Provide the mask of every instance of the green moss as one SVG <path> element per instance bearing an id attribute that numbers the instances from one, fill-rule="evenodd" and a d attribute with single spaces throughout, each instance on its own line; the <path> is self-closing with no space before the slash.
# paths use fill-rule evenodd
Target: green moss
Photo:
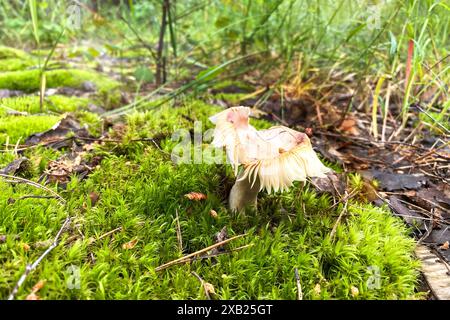
<path id="1" fill-rule="evenodd" d="M 249 94 L 237 93 L 219 93 L 214 96 L 218 99 L 220 99 L 226 101 L 233 105 L 241 105 L 241 103 L 245 98 Z"/>
<path id="2" fill-rule="evenodd" d="M 69 112 L 82 109 L 87 107 L 89 99 L 85 98 L 71 97 L 57 95 L 45 97 L 44 110 L 42 111 L 48 111 L 60 113 Z M 12 109 L 18 111 L 23 111 L 32 114 L 41 112 L 40 107 L 39 100 L 40 100 L 39 96 L 25 96 L 21 97 L 6 98 L 0 99 L 0 115 L 5 114 L 7 109 Z"/>
<path id="3" fill-rule="evenodd" d="M 16 58 L 21 59 L 29 59 L 29 56 L 25 51 L 9 47 L 1 46 L 0 47 L 0 59 Z"/>
<path id="4" fill-rule="evenodd" d="M 14 71 L 18 70 L 22 70 L 31 67 L 37 63 L 25 52 L 21 50 L 15 49 L 13 48 L 0 46 L 0 72 Z"/>
<path id="5" fill-rule="evenodd" d="M 99 92 L 104 93 L 115 89 L 119 87 L 119 83 L 104 76 L 92 71 L 70 69 L 52 70 L 46 72 L 46 84 L 47 88 L 67 87 L 80 88 L 84 82 L 89 81 L 93 82 L 96 86 Z M 40 86 L 40 70 L 27 70 L 25 71 L 7 72 L 0 74 L 0 88 L 3 88 L 15 90 L 20 90 L 28 92 L 39 90 Z"/>
<path id="6" fill-rule="evenodd" d="M 7 58 L 9 59 L 4 59 L 0 60 L 0 72 L 12 71 L 21 70 L 28 68 L 31 66 L 35 65 L 34 61 L 30 59 L 16 58 Z"/>
<path id="7" fill-rule="evenodd" d="M 215 84 L 211 87 L 212 89 L 219 90 L 229 87 L 235 87 L 239 89 L 251 92 L 255 90 L 255 88 L 249 84 L 242 81 L 234 80 L 224 80 Z"/>
<path id="8" fill-rule="evenodd" d="M 22 143 L 26 138 L 32 134 L 47 130 L 51 128 L 60 118 L 56 116 L 33 116 L 12 116 L 0 117 L 0 144 L 8 142 L 11 144 Z"/>
<path id="9" fill-rule="evenodd" d="M 318 196 L 308 184 L 297 183 L 289 192 L 269 195 L 261 191 L 257 213 L 234 214 L 227 211 L 226 196 L 234 178 L 228 165 L 188 164 L 176 165 L 170 161 L 170 152 L 177 143 L 170 141 L 171 133 L 181 128 L 192 131 L 194 121 L 202 121 L 205 129 L 213 127 L 206 119 L 221 109 L 196 101 L 187 101 L 179 108 L 164 107 L 144 113 L 135 113 L 127 118 L 129 126 L 125 133 L 123 144 L 112 143 L 102 146 L 97 152 L 105 157 L 100 167 L 83 183 L 74 178 L 65 191 L 60 191 L 69 203 L 65 208 L 55 202 L 30 199 L 18 205 L 7 204 L 7 198 L 41 192 L 23 184 L 14 189 L 0 181 L 0 234 L 7 234 L 7 241 L 0 245 L 0 298 L 5 298 L 28 263 L 43 253 L 35 244 L 54 237 L 69 211 L 77 228 L 63 235 L 62 241 L 29 277 L 17 296 L 23 299 L 38 280 L 47 279 L 47 284 L 38 292 L 43 299 L 205 299 L 200 283 L 190 272 L 195 271 L 206 281 L 214 285 L 218 299 L 296 299 L 295 267 L 299 269 L 305 299 L 392 299 L 415 298 L 418 265 L 413 256 L 414 243 L 401 221 L 390 214 L 387 208 L 377 208 L 350 200 L 347 214 L 338 226 L 335 238 L 331 240 L 330 233 L 343 206 L 330 209 L 332 202 L 328 195 Z M 231 236 L 246 233 L 246 237 L 233 241 L 228 248 L 251 244 L 249 248 L 209 260 L 176 266 L 158 273 L 154 269 L 163 263 L 203 248 L 214 243 L 214 235 L 225 226 Z M 150 136 L 158 133 L 169 134 L 161 142 L 162 150 L 147 142 L 131 142 L 130 138 Z M 80 289 L 67 290 L 67 281 L 74 267 L 81 272 Z M 204 202 L 191 202 L 183 196 L 190 191 L 204 192 L 208 197 Z M 178 249 L 175 215 L 179 213 L 184 252 Z M 122 245 L 134 239 L 139 240 L 133 249 L 125 250 Z M 101 197 L 94 207 L 88 196 L 93 191 Z M 123 229 L 99 240 L 90 242 L 119 227 Z M 30 244 L 33 249 L 28 252 L 23 251 L 23 242 Z M 218 219 L 212 218 L 209 213 L 212 208 L 218 212 Z M 359 295 L 351 294 L 358 287 Z M 264 126 L 258 119 L 255 125 Z"/>

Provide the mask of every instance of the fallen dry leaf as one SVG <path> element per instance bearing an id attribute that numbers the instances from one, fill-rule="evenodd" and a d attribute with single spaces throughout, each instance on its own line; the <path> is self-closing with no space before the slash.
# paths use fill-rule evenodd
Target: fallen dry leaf
<path id="1" fill-rule="evenodd" d="M 351 293 L 352 297 L 357 297 L 359 294 L 359 289 L 357 287 L 353 286 L 351 286 Z"/>
<path id="2" fill-rule="evenodd" d="M 30 245 L 26 244 L 28 243 L 23 243 L 22 246 L 24 250 L 25 252 L 26 250 L 26 252 L 30 250 Z"/>
<path id="3" fill-rule="evenodd" d="M 123 249 L 128 250 L 133 249 L 136 245 L 138 241 L 138 239 L 135 239 L 131 241 L 123 244 L 122 247 Z"/>
<path id="4" fill-rule="evenodd" d="M 100 195 L 99 194 L 95 192 L 92 192 L 89 194 L 89 198 L 91 202 L 91 206 L 95 206 L 98 201 L 100 197 Z"/>
<path id="5" fill-rule="evenodd" d="M 338 129 L 341 131 L 348 133 L 352 135 L 358 136 L 359 134 L 359 132 L 356 126 L 356 120 L 352 118 L 346 118 L 341 124 Z"/>
<path id="6" fill-rule="evenodd" d="M 317 283 L 314 288 L 313 290 L 316 295 L 320 295 L 321 291 L 321 287 L 319 283 Z"/>
<path id="7" fill-rule="evenodd" d="M 211 283 L 205 282 L 203 284 L 205 291 L 206 292 L 210 295 L 210 294 L 215 295 L 215 290 L 214 286 Z"/>
<path id="8" fill-rule="evenodd" d="M 207 198 L 208 197 L 204 194 L 199 192 L 190 192 L 190 193 L 183 195 L 190 200 L 197 201 L 206 200 Z"/>
<path id="9" fill-rule="evenodd" d="M 211 209 L 210 212 L 210 216 L 215 219 L 219 218 L 218 217 L 218 214 L 215 210 Z"/>
<path id="10" fill-rule="evenodd" d="M 40 300 L 40 298 L 37 294 L 32 292 L 32 294 L 31 292 L 28 296 L 27 294 L 26 300 Z"/>
<path id="11" fill-rule="evenodd" d="M 439 247 L 440 249 L 444 250 L 448 250 L 449 248 L 449 241 L 446 241 L 443 245 Z"/>
<path id="12" fill-rule="evenodd" d="M 30 168 L 32 163 L 31 162 L 28 158 L 24 157 L 21 158 L 13 161 L 4 168 L 0 169 L 0 173 L 10 175 L 17 175 L 18 173 L 22 173 L 28 171 Z"/>
<path id="13" fill-rule="evenodd" d="M 43 288 L 46 283 L 47 280 L 39 280 L 32 288 L 32 293 L 36 293 Z"/>

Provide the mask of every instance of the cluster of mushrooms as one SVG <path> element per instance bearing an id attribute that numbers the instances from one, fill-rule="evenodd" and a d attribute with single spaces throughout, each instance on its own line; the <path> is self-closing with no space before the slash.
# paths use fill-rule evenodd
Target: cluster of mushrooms
<path id="1" fill-rule="evenodd" d="M 268 193 L 287 190 L 296 181 L 305 181 L 307 177 L 325 177 L 331 170 L 323 165 L 314 151 L 307 135 L 284 126 L 274 126 L 265 130 L 257 130 L 249 124 L 250 108 L 240 106 L 227 109 L 209 118 L 215 125 L 214 135 L 212 145 L 217 148 L 226 148 L 227 159 L 233 167 L 237 178 L 230 192 L 229 201 L 230 210 L 241 211 L 250 206 L 256 206 L 257 195 L 262 189 L 266 189 Z"/>

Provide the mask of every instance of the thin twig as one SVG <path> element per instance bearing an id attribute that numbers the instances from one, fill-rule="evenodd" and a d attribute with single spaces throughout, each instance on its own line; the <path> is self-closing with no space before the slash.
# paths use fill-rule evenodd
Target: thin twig
<path id="1" fill-rule="evenodd" d="M 195 261 L 201 260 L 218 257 L 218 256 L 228 254 L 244 249 L 254 246 L 254 244 L 252 243 L 247 245 L 242 246 L 229 250 L 223 251 L 219 251 L 209 254 L 202 255 L 198 257 L 197 256 L 189 258 L 190 259 L 183 260 L 176 264 L 182 264 Z"/>
<path id="2" fill-rule="evenodd" d="M 97 238 L 90 241 L 89 244 L 91 244 L 104 238 L 114 233 L 122 230 L 122 227 L 119 227 L 114 229 L 110 231 L 109 231 Z"/>
<path id="3" fill-rule="evenodd" d="M 340 222 L 342 218 L 347 211 L 348 204 L 348 200 L 345 200 L 343 209 L 342 210 L 337 220 L 336 221 L 330 234 L 330 238 L 333 239 L 335 235 L 338 225 Z M 346 191 L 346 196 L 348 195 Z"/>
<path id="4" fill-rule="evenodd" d="M 214 253 L 191 257 L 184 260 L 180 260 L 172 265 L 177 265 L 189 263 L 217 257 L 223 255 L 228 254 L 248 248 L 254 246 L 253 242 L 250 244 L 246 245 L 235 248 L 230 250 L 224 251 L 218 251 Z"/>
<path id="5" fill-rule="evenodd" d="M 298 270 L 299 269 L 295 268 L 295 275 L 297 286 L 298 300 L 303 300 L 303 295 L 301 285 L 301 283 Z"/>
<path id="6" fill-rule="evenodd" d="M 183 246 L 181 230 L 178 211 L 176 208 L 176 220 L 177 228 L 176 226 L 177 238 L 180 252 L 184 251 L 183 250 Z"/>
<path id="7" fill-rule="evenodd" d="M 206 295 L 209 301 L 210 299 L 211 301 L 210 293 L 209 295 L 209 291 L 206 287 L 205 282 L 195 271 L 190 272 L 200 281 Z"/>
<path id="8" fill-rule="evenodd" d="M 3 174 L 0 173 L 0 177 L 8 179 L 13 179 L 11 180 L 4 180 L 10 183 L 22 183 L 41 189 L 46 191 L 50 193 L 56 198 L 63 203 L 67 202 L 59 195 L 59 194 L 52 190 L 40 184 L 30 180 L 23 178 L 9 175 Z"/>
<path id="9" fill-rule="evenodd" d="M 18 201 L 32 198 L 35 199 L 57 199 L 57 197 L 55 196 L 49 196 L 31 195 L 26 195 L 28 196 L 23 196 L 19 198 L 16 199 L 10 198 L 11 201 L 14 202 Z"/>
<path id="10" fill-rule="evenodd" d="M 22 275 L 19 280 L 16 284 L 8 298 L 8 300 L 14 300 L 15 296 L 17 293 L 19 289 L 25 281 L 27 277 L 39 264 L 59 243 L 59 238 L 71 219 L 71 217 L 67 217 L 65 221 L 55 237 L 53 242 L 47 250 L 32 264 L 27 264 L 25 271 Z"/>
<path id="11" fill-rule="evenodd" d="M 179 263 L 183 263 L 188 259 L 199 255 L 203 253 L 213 249 L 221 246 L 238 238 L 240 238 L 245 236 L 248 234 L 241 234 L 243 235 L 238 235 L 215 244 L 195 252 L 182 257 L 169 262 L 162 265 L 156 268 L 155 271 L 161 271 L 171 266 Z"/>

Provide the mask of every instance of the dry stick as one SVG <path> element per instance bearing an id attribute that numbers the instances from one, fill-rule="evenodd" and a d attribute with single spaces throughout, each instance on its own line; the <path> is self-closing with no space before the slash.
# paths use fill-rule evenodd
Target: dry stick
<path id="1" fill-rule="evenodd" d="M 426 233 L 417 241 L 417 245 L 422 243 L 426 238 L 428 238 L 433 230 L 433 221 L 430 221 L 430 223 L 428 227 L 427 228 L 427 224 L 425 222 L 424 224 L 426 231 Z M 434 207 L 431 211 L 431 213 L 434 217 Z"/>
<path id="2" fill-rule="evenodd" d="M 13 179 L 11 180 L 7 180 L 7 182 L 14 183 L 23 183 L 46 191 L 50 193 L 55 196 L 58 200 L 65 204 L 66 201 L 59 194 L 52 190 L 42 185 L 30 180 L 14 176 L 3 174 L 0 173 L 0 177 L 1 177 L 9 179 Z"/>
<path id="3" fill-rule="evenodd" d="M 298 270 L 299 269 L 295 268 L 295 276 L 297 285 L 298 299 L 299 300 L 303 300 L 303 295 L 301 285 L 300 279 L 299 275 Z"/>
<path id="4" fill-rule="evenodd" d="M 112 230 L 108 232 L 107 232 L 96 239 L 91 240 L 89 243 L 89 245 L 106 237 L 114 233 L 122 230 L 122 227 L 118 227 L 118 228 Z"/>
<path id="5" fill-rule="evenodd" d="M 340 222 L 343 216 L 347 211 L 348 204 L 348 200 L 347 199 L 344 203 L 344 206 L 337 220 L 336 221 L 330 234 L 330 237 L 332 240 L 336 232 L 338 225 Z M 348 194 L 346 191 L 346 196 L 348 196 Z"/>
<path id="6" fill-rule="evenodd" d="M 438 150 L 443 148 L 450 144 L 450 141 L 447 141 L 447 142 L 436 148 L 432 149 L 428 152 L 421 156 L 413 160 L 416 162 L 421 160 L 435 153 L 437 153 L 439 156 L 440 154 L 436 152 L 438 151 Z"/>
<path id="7" fill-rule="evenodd" d="M 224 251 L 218 251 L 214 253 L 203 255 L 202 255 L 198 257 L 192 257 L 185 260 L 183 260 L 175 264 L 182 264 L 195 261 L 207 259 L 231 253 L 247 248 L 254 246 L 254 244 L 252 243 L 247 245 L 246 245 L 235 248 L 230 250 Z"/>
<path id="8" fill-rule="evenodd" d="M 179 261 L 173 264 L 173 265 L 177 265 L 189 263 L 196 261 L 212 258 L 227 254 L 229 254 L 240 250 L 254 246 L 253 242 L 250 244 L 246 245 L 235 248 L 230 250 L 224 251 L 219 251 L 215 253 L 210 254 L 202 255 L 198 257 L 197 256 L 188 258 L 184 260 Z"/>
<path id="9" fill-rule="evenodd" d="M 183 245 L 181 231 L 180 223 L 179 218 L 178 211 L 176 208 L 176 220 L 177 226 L 176 230 L 177 234 L 177 238 L 180 252 L 184 251 L 183 250 Z"/>
<path id="10" fill-rule="evenodd" d="M 229 242 L 238 238 L 240 238 L 247 235 L 248 234 L 241 234 L 243 235 L 238 235 L 233 237 L 217 243 L 208 247 L 182 257 L 169 262 L 164 264 L 160 266 L 155 269 L 156 272 L 159 271 L 163 270 L 173 265 L 178 264 L 178 263 L 195 256 L 221 246 Z"/>
<path id="11" fill-rule="evenodd" d="M 211 301 L 211 298 L 209 292 L 206 287 L 205 281 L 194 271 L 190 272 L 200 281 L 206 295 L 209 301 L 210 299 Z"/>
<path id="12" fill-rule="evenodd" d="M 11 198 L 12 201 L 18 201 L 26 199 L 34 198 L 35 199 L 57 199 L 57 197 L 55 196 L 47 196 L 31 195 L 26 195 L 28 196 L 23 196 L 19 198 L 15 199 Z"/>
<path id="13" fill-rule="evenodd" d="M 59 243 L 58 241 L 60 236 L 64 230 L 66 226 L 70 221 L 72 217 L 67 217 L 65 221 L 60 229 L 57 234 L 53 242 L 49 248 L 32 264 L 27 264 L 25 271 L 22 275 L 19 280 L 16 284 L 8 298 L 8 300 L 13 300 L 19 289 L 25 281 L 27 277 L 39 264 Z"/>

